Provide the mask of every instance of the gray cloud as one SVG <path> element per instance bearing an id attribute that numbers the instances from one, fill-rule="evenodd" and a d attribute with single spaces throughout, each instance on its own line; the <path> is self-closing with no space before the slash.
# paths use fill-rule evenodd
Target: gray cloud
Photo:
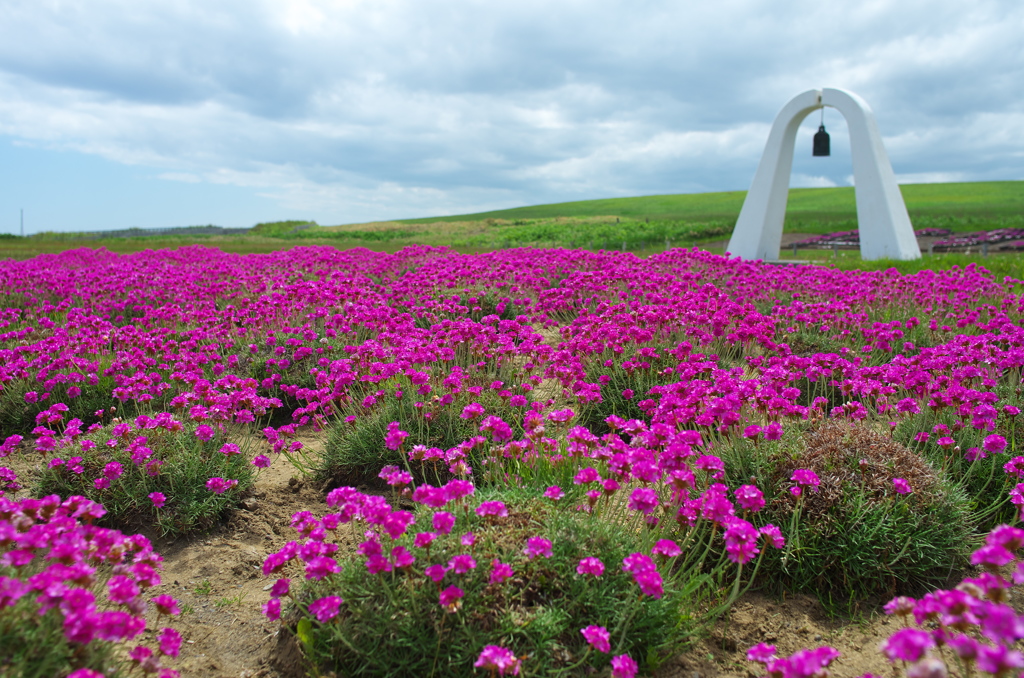
<path id="1" fill-rule="evenodd" d="M 410 0 L 184 0 L 174 3 L 140 3 L 127 0 L 60 2 L 9 0 L 0 8 L 0 133 L 44 147 L 76 150 L 152 169 L 167 180 L 247 186 L 287 207 L 315 212 L 322 222 L 409 216 L 615 195 L 741 189 L 749 184 L 771 121 L 788 98 L 811 87 L 838 85 L 860 93 L 874 108 L 897 173 L 906 178 L 1024 179 L 1024 107 L 1019 89 L 1024 63 L 1019 37 L 1024 10 L 1015 0 L 983 0 L 967 6 L 956 0 L 868 1 L 849 6 L 809 1 L 723 0 L 712 5 L 655 0 L 619 1 L 417 2 Z M 844 125 L 835 112 L 826 115 L 836 155 L 825 162 L 798 151 L 793 184 L 842 186 L 850 172 Z M 799 141 L 809 149 L 812 126 L 808 120 Z"/>

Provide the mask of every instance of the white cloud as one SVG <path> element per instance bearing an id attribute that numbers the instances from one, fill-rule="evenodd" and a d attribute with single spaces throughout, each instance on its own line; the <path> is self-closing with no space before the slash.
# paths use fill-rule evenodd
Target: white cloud
<path id="1" fill-rule="evenodd" d="M 1018 47 L 1024 7 L 1014 0 L 916 0 L 840 3 L 725 0 L 714 3 L 510 0 L 179 0 L 163 3 L 107 0 L 73 3 L 8 0 L 0 8 L 0 133 L 26 144 L 98 155 L 120 163 L 149 167 L 163 180 L 247 187 L 278 202 L 282 207 L 369 219 L 618 195 L 747 188 L 774 115 L 791 96 L 812 87 L 837 86 L 860 92 L 875 110 L 894 166 L 901 177 L 1024 178 L 1024 55 Z M 847 184 L 848 153 L 842 124 L 833 127 L 834 162 L 813 164 L 798 147 L 793 185 L 821 186 Z"/>
<path id="2" fill-rule="evenodd" d="M 811 176 L 803 174 L 795 174 L 791 177 L 790 186 L 794 188 L 831 188 L 837 186 L 836 182 L 829 178 L 824 176 Z"/>
<path id="3" fill-rule="evenodd" d="M 967 180 L 967 176 L 961 172 L 916 172 L 918 173 L 898 174 L 896 176 L 897 182 L 901 184 L 945 183 L 956 182 L 961 182 Z"/>

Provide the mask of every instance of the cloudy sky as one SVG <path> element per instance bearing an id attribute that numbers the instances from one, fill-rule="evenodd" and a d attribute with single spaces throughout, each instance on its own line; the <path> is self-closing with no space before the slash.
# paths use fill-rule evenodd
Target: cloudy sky
<path id="1" fill-rule="evenodd" d="M 774 117 L 791 96 L 816 87 L 841 87 L 862 95 L 874 110 L 894 168 L 901 182 L 1024 180 L 1024 4 L 1017 0 L 714 0 L 74 0 L 4 0 L 0 5 L 0 232 L 17 233 L 23 208 L 26 232 L 207 224 L 244 227 L 266 219 L 307 218 L 326 224 L 463 213 L 515 206 L 606 197 L 747 189 Z M 839 112 L 826 108 L 824 121 L 832 136 L 832 158 L 809 156 L 818 114 L 803 122 L 792 186 L 849 185 L 851 170 L 845 124 Z"/>

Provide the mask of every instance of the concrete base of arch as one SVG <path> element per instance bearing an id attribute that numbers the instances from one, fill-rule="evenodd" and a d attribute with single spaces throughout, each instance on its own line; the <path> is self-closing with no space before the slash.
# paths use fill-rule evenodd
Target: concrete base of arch
<path id="1" fill-rule="evenodd" d="M 867 260 L 882 259 L 910 260 L 922 257 L 915 235 L 873 114 L 867 103 L 856 94 L 844 90 L 827 88 L 806 91 L 796 96 L 779 112 L 773 124 L 766 147 L 727 248 L 729 255 L 751 260 L 778 260 L 786 208 L 796 135 L 802 121 L 812 112 L 826 106 L 839 110 L 847 121 L 851 145 L 861 256 Z"/>

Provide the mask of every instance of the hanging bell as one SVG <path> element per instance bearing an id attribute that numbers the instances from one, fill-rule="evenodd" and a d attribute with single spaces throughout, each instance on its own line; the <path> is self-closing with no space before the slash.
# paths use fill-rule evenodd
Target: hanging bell
<path id="1" fill-rule="evenodd" d="M 818 131 L 813 138 L 813 151 L 812 155 L 815 157 L 826 157 L 830 156 L 830 138 L 823 124 L 821 124 Z"/>

